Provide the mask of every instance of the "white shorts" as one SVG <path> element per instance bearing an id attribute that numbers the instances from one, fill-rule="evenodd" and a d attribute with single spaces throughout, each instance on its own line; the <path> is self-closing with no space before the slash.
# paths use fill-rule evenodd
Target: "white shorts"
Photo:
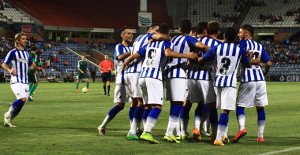
<path id="1" fill-rule="evenodd" d="M 125 84 L 116 84 L 114 94 L 114 103 L 122 103 L 129 102 L 129 99 L 126 92 Z"/>
<path id="2" fill-rule="evenodd" d="M 140 73 L 127 73 L 125 76 L 126 90 L 128 94 L 129 97 L 136 98 L 142 98 L 142 92 L 140 87 L 138 83 Z"/>
<path id="3" fill-rule="evenodd" d="M 237 106 L 242 107 L 253 107 L 253 104 L 255 104 L 255 106 L 263 107 L 267 105 L 268 105 L 268 101 L 266 87 L 266 82 L 264 81 L 259 81 L 255 82 L 241 83 L 239 87 L 237 101 Z"/>
<path id="4" fill-rule="evenodd" d="M 188 86 L 190 94 L 190 99 L 191 103 L 196 103 L 202 101 L 204 101 L 204 105 L 205 104 L 211 103 L 216 101 L 216 97 L 213 84 L 213 81 L 199 80 L 189 79 L 188 82 Z"/>
<path id="5" fill-rule="evenodd" d="M 18 100 L 22 98 L 25 98 L 25 96 L 27 101 L 28 98 L 30 93 L 29 92 L 29 86 L 28 84 L 18 83 L 13 83 L 15 84 L 11 84 L 11 88 L 17 99 Z"/>
<path id="6" fill-rule="evenodd" d="M 142 91 L 144 103 L 147 104 L 157 104 L 162 105 L 163 103 L 163 82 L 157 79 L 151 78 L 140 78 L 139 81 L 140 86 Z"/>
<path id="7" fill-rule="evenodd" d="M 184 101 L 185 101 L 189 100 L 190 102 L 190 95 L 189 90 L 187 85 L 185 89 Z M 189 80 L 188 78 L 187 81 Z"/>
<path id="8" fill-rule="evenodd" d="M 186 87 L 187 86 L 186 79 L 182 78 L 169 78 L 171 79 L 166 79 L 166 96 L 165 100 L 168 101 L 182 101 L 182 103 L 185 99 Z"/>
<path id="9" fill-rule="evenodd" d="M 235 110 L 236 96 L 236 88 L 230 87 L 216 87 L 214 88 L 216 95 L 216 105 L 217 109 L 227 110 L 231 110 L 231 111 Z"/>

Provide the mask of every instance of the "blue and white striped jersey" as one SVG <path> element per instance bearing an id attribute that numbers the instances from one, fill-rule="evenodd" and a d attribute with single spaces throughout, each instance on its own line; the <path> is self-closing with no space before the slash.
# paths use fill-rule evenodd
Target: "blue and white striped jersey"
<path id="1" fill-rule="evenodd" d="M 145 58 L 143 63 L 142 66 L 142 71 L 140 75 L 140 78 L 153 78 L 157 79 L 162 80 L 162 71 L 163 73 L 162 65 L 163 67 L 166 59 L 165 52 L 165 50 L 169 48 L 172 49 L 172 45 L 171 42 L 164 40 L 165 41 L 160 41 L 152 42 L 151 44 L 147 44 L 142 47 L 138 53 L 142 56 L 141 57 Z"/>
<path id="2" fill-rule="evenodd" d="M 118 60 L 118 56 L 125 53 L 130 51 L 132 50 L 132 46 L 129 46 L 127 47 L 121 44 L 117 44 L 115 48 L 114 61 L 114 66 L 116 73 L 115 71 L 116 77 L 116 84 L 125 84 L 124 77 L 124 72 L 122 68 L 122 64 L 124 63 L 126 59 L 122 60 Z"/>
<path id="3" fill-rule="evenodd" d="M 132 55 L 138 52 L 140 48 L 144 46 L 144 45 L 148 43 L 148 41 L 152 38 L 153 34 L 149 33 L 146 33 L 146 34 L 138 36 L 134 42 L 133 44 L 133 48 L 131 52 L 131 56 Z M 127 73 L 140 73 L 141 71 L 141 67 L 143 62 L 143 58 L 140 58 L 136 59 L 129 64 L 128 65 Z"/>
<path id="4" fill-rule="evenodd" d="M 168 57 L 167 62 L 165 69 L 165 78 L 186 78 L 186 68 L 188 59 L 186 58 L 169 58 Z M 194 48 L 196 43 L 198 40 L 194 37 L 184 35 L 180 35 L 172 38 L 171 43 L 173 44 L 173 48 L 172 50 L 179 53 L 187 53 L 191 51 L 191 48 Z"/>
<path id="5" fill-rule="evenodd" d="M 235 44 L 233 43 L 222 43 L 218 45 L 213 47 L 202 56 L 205 61 L 209 61 L 215 58 L 215 61 L 217 65 L 216 75 L 214 85 L 216 87 L 236 87 L 237 85 L 237 81 L 236 76 L 237 68 L 241 57 L 242 55 L 242 61 L 244 64 L 248 64 L 249 62 L 246 51 Z"/>
<path id="6" fill-rule="evenodd" d="M 252 58 L 255 59 L 261 56 L 261 60 L 265 63 L 269 61 L 270 59 L 267 53 L 262 45 L 252 40 L 248 39 L 247 40 L 243 40 L 239 42 L 240 46 L 240 48 L 244 48 L 245 51 L 249 50 L 249 51 L 253 53 L 254 57 Z M 263 81 L 265 80 L 261 67 L 258 65 L 251 65 L 250 69 L 244 66 L 241 66 L 241 82 L 248 82 L 259 81 Z"/>
<path id="7" fill-rule="evenodd" d="M 5 63 L 9 65 L 10 63 L 12 64 L 11 68 L 16 70 L 17 74 L 16 76 L 11 75 L 11 84 L 15 83 L 19 83 L 28 84 L 28 70 L 29 68 L 32 64 L 32 62 L 28 51 L 21 51 L 16 48 L 12 50 L 6 55 L 4 62 Z"/>
<path id="8" fill-rule="evenodd" d="M 212 80 L 212 74 L 211 76 L 212 70 L 212 69 L 214 61 L 212 60 L 211 60 L 207 62 L 206 61 L 204 65 L 196 64 L 192 64 L 189 68 L 187 72 L 187 77 L 188 79 L 205 80 Z M 211 47 L 215 46 L 221 43 L 221 42 L 213 38 L 206 37 L 202 37 L 197 40 L 210 47 Z M 198 54 L 199 57 L 203 56 L 204 51 L 203 53 L 201 50 L 197 50 Z"/>

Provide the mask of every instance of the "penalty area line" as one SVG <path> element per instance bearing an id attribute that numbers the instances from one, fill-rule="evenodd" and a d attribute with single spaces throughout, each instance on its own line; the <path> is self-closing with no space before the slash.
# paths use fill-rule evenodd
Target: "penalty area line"
<path id="1" fill-rule="evenodd" d="M 275 151 L 270 152 L 259 154 L 260 155 L 271 155 L 281 153 L 288 152 L 296 150 L 300 150 L 300 147 L 296 147 L 292 148 L 286 149 Z"/>

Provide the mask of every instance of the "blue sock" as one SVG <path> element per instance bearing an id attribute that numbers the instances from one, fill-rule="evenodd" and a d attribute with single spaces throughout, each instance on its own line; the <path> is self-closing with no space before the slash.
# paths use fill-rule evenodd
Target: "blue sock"
<path id="1" fill-rule="evenodd" d="M 12 119 L 16 117 L 19 113 L 24 105 L 25 102 L 24 102 L 20 100 L 16 100 L 11 106 L 9 110 L 10 116 L 11 114 Z"/>
<path id="2" fill-rule="evenodd" d="M 265 112 L 263 108 L 262 110 L 258 111 L 257 110 L 258 118 L 259 122 L 261 120 L 265 121 L 266 117 L 265 119 Z"/>
<path id="3" fill-rule="evenodd" d="M 189 113 L 191 108 L 190 107 L 182 106 L 182 110 L 181 113 L 180 118 L 189 118 Z"/>
<path id="4" fill-rule="evenodd" d="M 161 111 L 159 108 L 153 108 L 150 112 L 148 116 L 149 117 L 151 117 L 155 119 L 158 119 L 158 117 Z"/>
<path id="5" fill-rule="evenodd" d="M 156 122 L 161 111 L 159 108 L 152 108 L 152 109 L 147 118 L 147 122 L 144 128 L 144 131 L 149 132 L 151 132 L 152 129 L 156 123 Z"/>
<path id="6" fill-rule="evenodd" d="M 141 120 L 143 116 L 144 109 L 140 107 L 137 107 L 134 112 L 133 118 L 138 119 L 136 120 Z"/>
<path id="7" fill-rule="evenodd" d="M 262 110 L 257 111 L 258 115 L 258 137 L 263 137 L 264 130 L 265 124 L 265 118 L 266 120 L 265 116 L 265 112 L 263 108 Z"/>
<path id="8" fill-rule="evenodd" d="M 216 139 L 220 141 L 221 141 L 223 136 L 227 135 L 226 130 L 227 130 L 228 120 L 228 114 L 224 113 L 221 113 L 218 124 L 217 134 Z"/>
<path id="9" fill-rule="evenodd" d="M 238 116 L 241 115 L 245 115 L 244 110 L 245 109 L 241 107 L 237 107 L 236 115 L 238 120 Z"/>
<path id="10" fill-rule="evenodd" d="M 171 105 L 170 114 L 171 115 L 176 116 L 174 117 L 179 117 L 181 110 L 182 106 L 180 105 L 174 104 L 176 105 Z"/>
<path id="11" fill-rule="evenodd" d="M 201 117 L 202 111 L 203 106 L 198 105 L 196 109 L 195 110 L 195 117 L 198 116 L 196 117 Z"/>
<path id="12" fill-rule="evenodd" d="M 210 109 L 208 104 L 206 104 L 204 108 L 205 111 L 210 112 Z"/>
<path id="13" fill-rule="evenodd" d="M 114 118 L 116 115 L 117 114 L 122 110 L 124 109 L 124 108 L 118 105 L 117 105 L 111 109 L 108 114 L 111 118 Z"/>
<path id="14" fill-rule="evenodd" d="M 132 107 L 130 107 L 129 113 L 130 123 L 130 125 L 133 119 L 134 112 L 136 108 Z"/>
<path id="15" fill-rule="evenodd" d="M 143 116 L 143 120 L 146 120 L 151 110 L 152 109 L 144 109 Z"/>
<path id="16" fill-rule="evenodd" d="M 224 113 L 221 113 L 218 124 L 220 125 L 227 126 L 228 122 L 228 114 Z"/>

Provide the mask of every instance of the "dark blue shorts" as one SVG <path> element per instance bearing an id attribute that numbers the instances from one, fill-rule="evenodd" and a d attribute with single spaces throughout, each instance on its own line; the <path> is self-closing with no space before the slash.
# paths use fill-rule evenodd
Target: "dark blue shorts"
<path id="1" fill-rule="evenodd" d="M 101 76 L 103 82 L 111 81 L 112 78 L 111 73 L 102 73 Z"/>

